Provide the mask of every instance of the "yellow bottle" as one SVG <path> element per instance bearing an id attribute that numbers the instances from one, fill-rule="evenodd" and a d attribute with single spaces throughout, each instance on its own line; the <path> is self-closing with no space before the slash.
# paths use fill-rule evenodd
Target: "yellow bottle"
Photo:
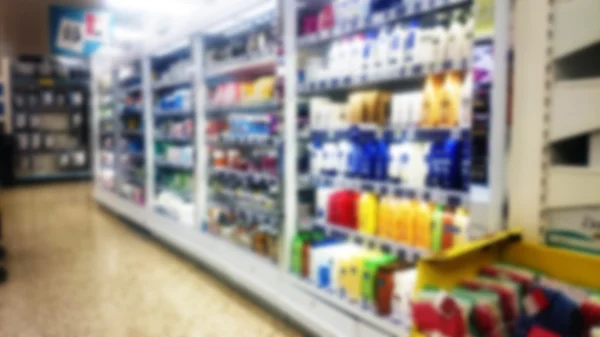
<path id="1" fill-rule="evenodd" d="M 451 71 L 446 74 L 443 87 L 441 91 L 440 100 L 440 126 L 452 127 L 457 126 L 459 121 L 459 113 L 461 101 L 462 75 L 456 71 Z"/>
<path id="2" fill-rule="evenodd" d="M 431 235 L 432 213 L 433 209 L 430 203 L 424 201 L 420 201 L 416 207 L 415 211 L 415 215 L 413 219 L 414 241 L 414 245 L 417 247 L 429 250 L 431 247 Z"/>
<path id="3" fill-rule="evenodd" d="M 410 239 L 410 232 L 413 232 L 409 229 L 412 225 L 413 208 L 409 199 L 403 199 L 398 205 L 398 213 L 395 226 L 397 230 L 397 235 L 395 240 L 402 243 L 409 243 Z"/>
<path id="4" fill-rule="evenodd" d="M 441 120 L 441 113 L 440 100 L 442 85 L 442 77 L 438 75 L 432 74 L 427 76 L 427 78 L 423 92 L 421 118 L 420 125 L 423 127 L 435 127 L 439 125 Z"/>
<path id="5" fill-rule="evenodd" d="M 378 203 L 376 195 L 372 193 L 363 193 L 360 198 L 358 210 L 359 230 L 362 233 L 370 235 L 374 235 L 377 230 L 377 223 Z"/>
<path id="6" fill-rule="evenodd" d="M 377 236 L 384 238 L 390 238 L 392 233 L 393 223 L 394 225 L 393 203 L 393 199 L 387 196 L 381 198 L 379 202 L 378 213 L 378 217 Z"/>

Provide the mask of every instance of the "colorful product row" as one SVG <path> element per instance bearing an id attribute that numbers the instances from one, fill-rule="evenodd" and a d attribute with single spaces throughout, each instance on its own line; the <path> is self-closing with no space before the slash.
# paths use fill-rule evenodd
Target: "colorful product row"
<path id="1" fill-rule="evenodd" d="M 407 187 L 421 189 L 426 187 L 453 190 L 468 190 L 470 175 L 470 142 L 451 138 L 444 141 L 428 142 L 411 142 L 407 141 L 395 143 L 382 139 L 377 139 L 374 134 L 370 132 L 362 133 L 358 132 L 349 139 L 323 142 L 316 140 L 312 142 L 310 152 L 311 173 L 315 175 L 338 176 L 377 181 L 388 181 L 396 183 L 401 183 Z"/>
<path id="2" fill-rule="evenodd" d="M 459 9 L 451 13 L 441 13 L 434 17 L 427 17 L 420 20 L 416 19 L 407 24 L 398 24 L 394 26 L 375 29 L 333 42 L 330 47 L 325 60 L 319 57 L 312 58 L 307 61 L 305 75 L 306 82 L 316 82 L 329 79 L 341 79 L 351 76 L 368 75 L 373 76 L 380 75 L 384 76 L 386 72 L 404 67 L 423 66 L 426 72 L 431 65 L 436 69 L 444 69 L 449 62 L 452 67 L 462 66 L 463 62 L 471 60 L 473 40 L 473 21 L 468 13 Z"/>
<path id="3" fill-rule="evenodd" d="M 191 111 L 193 108 L 193 97 L 191 89 L 187 88 L 180 88 L 173 91 L 163 95 L 156 100 L 155 104 L 155 108 L 160 111 L 166 112 L 171 111 Z"/>
<path id="4" fill-rule="evenodd" d="M 277 151 L 273 150 L 253 150 L 249 152 L 243 152 L 238 149 L 233 149 L 225 150 L 217 149 L 212 151 L 213 167 L 218 168 L 229 168 L 241 171 L 258 172 L 262 172 L 277 176 L 279 171 L 279 160 Z"/>
<path id="5" fill-rule="evenodd" d="M 194 137 L 194 120 L 189 118 L 181 121 L 167 120 L 157 125 L 155 130 L 157 134 L 166 137 L 181 139 L 188 139 Z"/>
<path id="6" fill-rule="evenodd" d="M 175 80 L 179 80 L 185 78 L 191 78 L 192 70 L 192 63 L 187 59 L 180 59 L 168 65 L 168 67 L 160 71 L 155 73 L 154 77 L 157 82 L 165 82 Z"/>
<path id="7" fill-rule="evenodd" d="M 232 82 L 218 85 L 210 94 L 210 103 L 214 106 L 223 106 L 241 104 L 266 102 L 275 99 L 275 92 L 276 78 L 273 76 L 263 76 L 253 81 L 241 82 Z"/>
<path id="8" fill-rule="evenodd" d="M 351 94 L 347 103 L 337 103 L 325 97 L 313 97 L 309 102 L 311 130 L 335 130 L 346 129 L 354 125 L 369 125 L 385 128 L 401 129 L 406 128 L 428 128 L 466 126 L 471 126 L 471 119 L 473 87 L 471 72 L 465 76 L 460 72 L 452 71 L 444 74 L 429 75 L 422 91 L 398 93 L 392 94 L 388 92 L 375 90 L 355 92 Z"/>
<path id="9" fill-rule="evenodd" d="M 218 47 L 209 49 L 207 52 L 207 59 L 210 67 L 215 64 L 223 63 L 245 57 L 252 57 L 256 55 L 267 55 L 272 52 L 277 42 L 272 26 L 260 30 L 254 31 L 241 38 L 229 40 L 229 43 Z"/>
<path id="10" fill-rule="evenodd" d="M 410 302 L 416 279 L 416 271 L 398 262 L 394 256 L 364 248 L 348 242 L 325 238 L 319 232 L 301 232 L 294 239 L 292 245 L 291 268 L 293 273 L 311 281 L 317 287 L 326 289 L 336 295 L 374 311 L 379 315 L 385 317 L 390 316 L 400 322 L 410 315 Z"/>
<path id="11" fill-rule="evenodd" d="M 193 146 L 181 146 L 169 145 L 162 143 L 155 143 L 155 150 L 158 157 L 163 159 L 172 164 L 187 166 L 192 166 L 194 163 L 194 150 Z"/>
<path id="12" fill-rule="evenodd" d="M 498 336 L 535 337 L 595 336 L 600 326 L 600 292 L 573 286 L 531 270 L 511 265 L 499 263 L 482 268 L 477 276 L 461 281 L 458 286 L 447 292 L 433 287 L 427 287 L 417 294 L 412 304 L 412 314 L 414 325 L 417 329 L 430 333 L 437 333 L 450 337 L 465 337 L 469 336 L 494 337 Z"/>
<path id="13" fill-rule="evenodd" d="M 238 139 L 246 139 L 250 140 L 255 139 L 265 139 L 278 133 L 280 123 L 278 116 L 274 113 L 267 113 L 269 114 L 255 115 L 246 115 L 238 114 L 227 117 L 227 121 L 217 120 L 212 120 L 207 123 L 207 134 L 214 137 L 223 136 L 224 135 Z"/>
<path id="14" fill-rule="evenodd" d="M 279 259 L 279 248 L 280 233 L 274 220 L 265 219 L 249 216 L 243 212 L 236 212 L 226 208 L 218 207 L 211 207 L 208 212 L 208 228 L 209 232 L 223 237 L 230 241 L 253 251 L 257 254 L 268 258 L 275 262 Z"/>
<path id="15" fill-rule="evenodd" d="M 437 205 L 428 201 L 388 196 L 377 197 L 374 193 L 361 193 L 351 190 L 318 189 L 317 194 L 317 201 L 319 214 L 329 223 L 333 225 L 355 230 L 367 235 L 373 235 L 408 245 L 436 252 L 450 248 L 466 241 L 466 230 L 469 220 L 467 212 L 464 208 L 453 205 Z"/>

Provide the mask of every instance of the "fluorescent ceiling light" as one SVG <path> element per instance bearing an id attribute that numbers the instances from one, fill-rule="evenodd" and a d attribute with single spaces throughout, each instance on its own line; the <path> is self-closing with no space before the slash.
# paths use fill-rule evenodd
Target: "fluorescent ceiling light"
<path id="1" fill-rule="evenodd" d="M 260 15 L 266 14 L 271 11 L 274 11 L 276 7 L 276 2 L 272 0 L 269 0 L 264 2 L 264 3 L 257 6 L 253 6 L 253 8 L 249 10 L 244 12 L 241 17 L 244 19 L 251 19 L 255 18 Z"/>
<path id="2" fill-rule="evenodd" d="M 183 16 L 187 14 L 190 9 L 194 6 L 194 1 L 171 0 L 167 1 L 163 0 L 106 0 L 107 6 L 116 10 L 120 10 L 136 12 L 140 14 L 152 14 L 175 15 L 179 15 Z"/>
<path id="3" fill-rule="evenodd" d="M 120 26 L 116 26 L 113 30 L 113 39 L 117 41 L 138 41 L 143 40 L 145 36 L 144 35 L 142 31 L 138 29 L 135 30 L 126 28 Z"/>

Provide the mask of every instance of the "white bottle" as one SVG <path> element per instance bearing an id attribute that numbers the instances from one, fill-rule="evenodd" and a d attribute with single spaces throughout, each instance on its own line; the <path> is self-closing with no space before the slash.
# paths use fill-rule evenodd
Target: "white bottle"
<path id="1" fill-rule="evenodd" d="M 405 38 L 403 39 L 404 59 L 402 66 L 404 66 L 408 69 L 414 65 L 419 63 L 420 53 L 419 47 L 421 31 L 419 27 L 417 22 L 411 22 L 410 26 L 406 29 Z"/>
<path id="2" fill-rule="evenodd" d="M 377 40 L 377 33 L 374 31 L 370 31 L 365 34 L 363 49 L 361 60 L 361 67 L 360 74 L 363 75 L 370 74 L 372 70 L 375 63 L 374 59 L 376 51 L 375 49 Z"/>
<path id="3" fill-rule="evenodd" d="M 465 75 L 461 89 L 460 111 L 459 114 L 459 125 L 464 128 L 471 128 L 472 122 L 473 98 L 474 93 L 473 90 L 473 75 L 471 71 L 467 71 Z"/>
<path id="4" fill-rule="evenodd" d="M 444 63 L 447 58 L 447 50 L 449 34 L 447 29 L 443 25 L 439 24 L 431 30 L 432 56 L 432 66 L 436 69 L 442 69 Z"/>
<path id="5" fill-rule="evenodd" d="M 339 64 L 343 59 L 342 54 L 343 51 L 342 46 L 343 41 L 336 41 L 331 44 L 327 56 L 327 78 L 333 79 L 337 77 L 340 69 Z"/>
<path id="6" fill-rule="evenodd" d="M 422 117 L 422 97 L 423 95 L 421 91 L 416 91 L 409 94 L 407 98 L 405 117 L 405 128 L 413 128 L 417 127 Z"/>
<path id="7" fill-rule="evenodd" d="M 433 63 L 434 55 L 434 31 L 433 27 L 423 27 L 417 31 L 417 42 L 415 48 L 414 54 L 415 56 L 413 65 L 421 65 L 424 72 Z"/>
<path id="8" fill-rule="evenodd" d="M 365 39 L 363 35 L 359 34 L 353 37 L 350 45 L 349 52 L 349 59 L 347 68 L 349 76 L 354 77 L 361 75 L 362 63 L 362 59 L 364 48 L 365 43 Z"/>
<path id="9" fill-rule="evenodd" d="M 472 58 L 472 53 L 474 40 L 475 36 L 474 27 L 474 18 L 470 17 L 464 25 L 463 30 L 464 37 L 461 41 L 461 51 L 460 56 L 461 60 L 465 60 L 470 63 Z"/>
<path id="10" fill-rule="evenodd" d="M 466 28 L 459 20 L 459 19 L 455 17 L 450 24 L 448 31 L 448 36 L 446 48 L 445 56 L 448 61 L 452 62 L 453 66 L 456 67 L 460 65 L 462 61 L 463 56 L 462 49 L 465 44 L 465 38 L 467 38 L 465 30 Z"/>
<path id="11" fill-rule="evenodd" d="M 405 113 L 404 115 L 405 110 L 406 94 L 395 93 L 392 97 L 391 108 L 391 114 L 390 119 L 392 128 L 397 129 L 403 128 L 405 123 Z"/>
<path id="12" fill-rule="evenodd" d="M 388 57 L 387 62 L 390 68 L 396 69 L 403 65 L 405 61 L 405 40 L 407 33 L 401 24 L 397 24 L 392 30 L 388 44 L 388 51 L 387 53 Z"/>
<path id="13" fill-rule="evenodd" d="M 349 169 L 349 157 L 352 147 L 350 140 L 344 139 L 338 143 L 338 164 L 337 162 L 338 168 L 338 176 L 347 176 Z"/>
<path id="14" fill-rule="evenodd" d="M 384 27 L 379 32 L 376 45 L 375 62 L 373 74 L 376 75 L 383 75 L 389 71 L 389 65 L 388 61 L 390 57 L 389 48 L 392 37 L 392 31 Z"/>

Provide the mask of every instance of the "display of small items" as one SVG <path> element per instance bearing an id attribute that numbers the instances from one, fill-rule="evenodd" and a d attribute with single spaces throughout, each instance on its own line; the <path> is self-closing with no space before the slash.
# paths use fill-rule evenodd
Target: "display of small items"
<path id="1" fill-rule="evenodd" d="M 596 336 L 600 333 L 600 294 L 599 289 L 587 289 L 568 284 L 532 270 L 510 264 L 498 263 L 482 268 L 477 276 L 462 281 L 454 288 L 448 291 L 429 286 L 418 292 L 412 302 L 412 317 L 415 328 L 426 333 L 435 333 L 451 337 L 479 336 L 483 337 L 506 336 L 527 337 Z"/>
<path id="2" fill-rule="evenodd" d="M 170 112 L 193 111 L 193 100 L 192 89 L 185 87 L 161 93 L 155 103 L 155 110 L 157 115 L 163 114 L 167 114 Z"/>
<path id="3" fill-rule="evenodd" d="M 209 101 L 211 105 L 216 107 L 221 106 L 227 106 L 247 104 L 258 104 L 262 102 L 270 102 L 278 98 L 276 92 L 276 78 L 271 75 L 260 77 L 252 81 L 230 82 L 220 84 L 211 90 L 209 97 Z"/>
<path id="4" fill-rule="evenodd" d="M 161 83 L 189 79 L 191 80 L 191 77 L 193 69 L 192 62 L 186 58 L 182 58 L 168 64 L 166 68 L 154 72 L 154 77 L 155 81 Z"/>
<path id="5" fill-rule="evenodd" d="M 245 151 L 235 148 L 228 149 L 212 149 L 211 154 L 213 168 L 229 168 L 239 172 L 262 173 L 274 177 L 278 177 L 280 164 L 278 155 L 276 150 L 256 149 Z"/>
<path id="6" fill-rule="evenodd" d="M 156 135 L 160 137 L 173 139 L 186 140 L 191 140 L 194 136 L 194 120 L 190 118 L 186 118 L 180 121 L 178 120 L 166 120 L 159 122 L 155 128 Z"/>
<path id="7" fill-rule="evenodd" d="M 159 170 L 156 174 L 157 190 L 157 194 L 155 204 L 156 208 L 168 215 L 176 219 L 180 223 L 190 226 L 194 226 L 194 206 L 192 196 L 195 184 L 194 175 L 188 172 L 179 172 Z"/>
<path id="8" fill-rule="evenodd" d="M 451 11 L 443 10 L 414 19 L 407 23 L 398 23 L 393 26 L 369 29 L 365 32 L 331 42 L 326 57 L 314 56 L 308 59 L 306 63 L 304 78 L 307 83 L 336 79 L 357 78 L 364 76 L 368 78 L 387 77 L 391 74 L 399 74 L 398 70 L 405 69 L 409 75 L 415 67 L 420 67 L 422 73 L 434 70 L 463 68 L 471 59 L 474 21 L 469 10 L 460 8 Z M 318 14 L 309 12 L 301 18 L 301 34 L 312 34 L 316 32 L 344 26 L 353 22 L 362 22 L 375 10 L 371 7 L 382 1 L 337 1 L 321 10 Z M 402 1 L 388 1 L 392 7 L 401 5 Z M 356 7 L 356 11 L 350 10 L 349 7 Z"/>
<path id="9" fill-rule="evenodd" d="M 155 151 L 157 158 L 166 162 L 173 165 L 192 168 L 194 163 L 194 147 L 190 145 L 178 145 L 161 142 L 157 142 L 155 145 Z"/>
<path id="10" fill-rule="evenodd" d="M 252 250 L 257 254 L 268 258 L 275 262 L 279 260 L 279 242 L 281 233 L 279 227 L 278 220 L 274 218 L 257 215 L 244 210 L 235 210 L 225 207 L 211 206 L 208 211 L 208 232 L 224 238 L 242 247 Z"/>
<path id="11" fill-rule="evenodd" d="M 216 142 L 220 140 L 229 141 L 238 141 L 242 143 L 263 143 L 271 140 L 279 134 L 280 121 L 277 113 L 273 113 L 255 114 L 236 114 L 227 116 L 227 122 L 220 119 L 215 119 L 208 121 L 207 128 L 207 136 L 209 141 Z"/>
<path id="12" fill-rule="evenodd" d="M 465 205 L 461 205 L 457 202 L 450 202 L 446 204 L 419 199 L 410 194 L 397 196 L 393 194 L 379 196 L 374 193 L 368 192 L 361 193 L 354 190 L 344 189 L 318 188 L 317 193 L 317 219 L 322 219 L 331 225 L 357 231 L 368 236 L 375 236 L 422 249 L 436 252 L 451 248 L 467 241 L 467 229 L 469 218 Z"/>
<path id="13" fill-rule="evenodd" d="M 208 67 L 215 66 L 222 64 L 266 56 L 270 56 L 274 54 L 277 46 L 277 36 L 275 32 L 275 28 L 273 24 L 267 24 L 246 34 L 240 35 L 232 38 L 228 38 L 224 43 L 216 43 L 214 47 L 207 48 L 207 60 L 206 62 Z"/>
<path id="14" fill-rule="evenodd" d="M 416 281 L 416 270 L 398 261 L 396 257 L 376 250 L 371 250 L 347 241 L 335 238 L 326 238 L 320 231 L 300 231 L 292 241 L 291 268 L 292 273 L 308 281 L 315 286 L 324 290 L 332 296 L 341 298 L 364 309 L 386 318 L 395 324 L 406 324 L 410 316 L 410 305 Z"/>

